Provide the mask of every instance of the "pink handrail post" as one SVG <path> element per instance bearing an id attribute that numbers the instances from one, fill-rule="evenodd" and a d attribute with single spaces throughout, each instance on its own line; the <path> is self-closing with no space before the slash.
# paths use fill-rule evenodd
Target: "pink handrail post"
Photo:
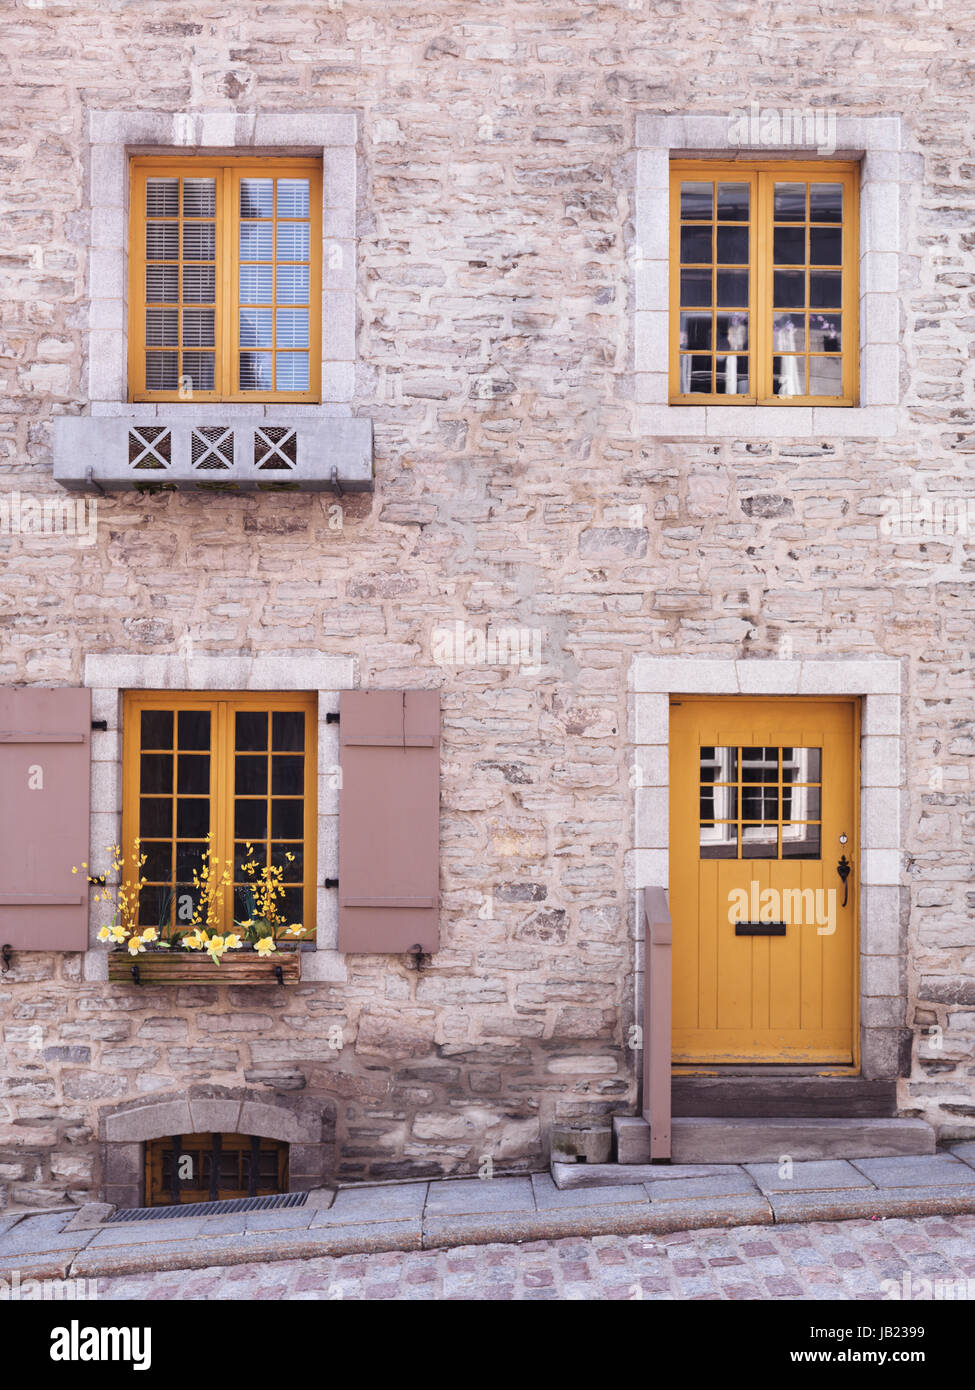
<path id="1" fill-rule="evenodd" d="M 643 1115 L 650 1127 L 650 1160 L 669 1160 L 671 1156 L 671 1065 L 672 1011 L 672 923 L 665 890 L 661 887 L 644 887 L 643 892 L 645 923 L 645 983 L 643 1037 Z"/>

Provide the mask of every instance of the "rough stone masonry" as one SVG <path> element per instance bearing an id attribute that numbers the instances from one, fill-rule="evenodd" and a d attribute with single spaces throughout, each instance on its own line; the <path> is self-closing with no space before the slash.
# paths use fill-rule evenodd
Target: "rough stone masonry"
<path id="1" fill-rule="evenodd" d="M 465 0 L 256 3 L 18 0 L 2 14 L 0 490 L 52 496 L 52 418 L 86 411 L 90 218 L 85 136 L 87 110 L 286 112 L 331 109 L 360 115 L 355 411 L 375 421 L 376 493 L 344 500 L 341 529 L 329 525 L 330 495 L 99 497 L 95 544 L 34 535 L 0 535 L 0 682 L 78 685 L 86 653 L 267 654 L 304 647 L 356 657 L 362 687 L 443 687 L 442 948 L 422 973 L 398 957 L 347 957 L 345 979 L 286 988 L 137 989 L 84 981 L 81 957 L 20 953 L 0 984 L 0 1202 L 46 1206 L 99 1191 L 99 1114 L 132 1098 L 225 1087 L 334 1105 L 338 1171 L 346 1179 L 475 1172 L 486 1154 L 501 1172 L 542 1167 L 553 1120 L 634 1112 L 631 781 L 626 672 L 634 655 L 895 657 L 902 660 L 907 738 L 904 901 L 909 937 L 907 1007 L 896 979 L 882 1008 L 905 1042 L 899 1113 L 930 1119 L 944 1138 L 975 1134 L 975 886 L 973 876 L 975 553 L 968 534 L 897 540 L 880 526 L 888 499 L 914 486 L 962 502 L 973 489 L 975 281 L 975 14 L 963 0 L 766 5 L 700 0 Z M 751 104 L 903 117 L 910 193 L 901 290 L 903 431 L 889 441 L 838 437 L 664 441 L 639 435 L 632 377 L 636 114 L 746 112 Z M 498 626 L 544 632 L 539 664 L 438 664 L 430 636 L 459 622 L 481 633 Z"/>

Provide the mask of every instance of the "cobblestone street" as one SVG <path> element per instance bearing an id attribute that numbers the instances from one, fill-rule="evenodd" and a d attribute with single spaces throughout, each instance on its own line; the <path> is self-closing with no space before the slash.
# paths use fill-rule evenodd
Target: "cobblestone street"
<path id="1" fill-rule="evenodd" d="M 778 1299 L 876 1300 L 891 1297 L 890 1281 L 915 1298 L 923 1295 L 924 1281 L 950 1281 L 951 1289 L 932 1290 L 936 1297 L 975 1297 L 975 1215 L 950 1217 L 697 1230 L 663 1236 L 603 1236 L 409 1253 L 400 1252 L 279 1262 L 98 1280 L 99 1299 L 359 1299 L 374 1300 L 473 1299 L 477 1300 Z"/>

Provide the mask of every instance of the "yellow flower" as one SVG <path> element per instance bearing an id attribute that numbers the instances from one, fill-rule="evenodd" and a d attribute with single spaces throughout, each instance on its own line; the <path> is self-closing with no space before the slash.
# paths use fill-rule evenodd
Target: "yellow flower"
<path id="1" fill-rule="evenodd" d="M 121 925 L 115 925 L 110 930 L 110 935 L 113 940 L 118 943 L 123 943 L 130 933 Z"/>
<path id="2" fill-rule="evenodd" d="M 130 954 L 135 955 L 146 950 L 141 936 L 136 935 L 131 937 L 128 943 L 128 949 Z"/>
<path id="3" fill-rule="evenodd" d="M 213 936 L 207 944 L 207 951 L 214 957 L 218 957 L 224 953 L 225 949 L 225 944 L 223 936 Z"/>
<path id="4" fill-rule="evenodd" d="M 158 934 L 157 929 L 150 927 L 143 930 L 141 934 L 144 942 L 155 942 L 158 938 Z"/>
<path id="5" fill-rule="evenodd" d="M 276 947 L 274 940 L 270 937 L 262 937 L 257 941 L 256 946 L 257 953 L 263 957 L 275 951 Z"/>
<path id="6" fill-rule="evenodd" d="M 224 945 L 226 949 L 239 949 L 242 944 L 240 937 L 234 933 L 229 933 L 224 939 Z"/>
<path id="7" fill-rule="evenodd" d="M 108 926 L 102 926 L 97 935 L 97 939 L 100 941 L 105 941 L 109 939 L 111 935 L 111 932 Z"/>
<path id="8" fill-rule="evenodd" d="M 292 924 L 287 930 L 288 935 L 297 935 L 302 933 L 305 929 L 301 924 Z"/>

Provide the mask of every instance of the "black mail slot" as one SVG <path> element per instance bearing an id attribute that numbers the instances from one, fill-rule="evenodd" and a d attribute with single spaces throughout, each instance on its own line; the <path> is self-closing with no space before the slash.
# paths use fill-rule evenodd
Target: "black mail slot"
<path id="1" fill-rule="evenodd" d="M 786 922 L 766 922 L 740 921 L 735 924 L 735 934 L 743 936 L 756 936 L 760 935 L 777 936 L 784 936 L 786 932 Z"/>

